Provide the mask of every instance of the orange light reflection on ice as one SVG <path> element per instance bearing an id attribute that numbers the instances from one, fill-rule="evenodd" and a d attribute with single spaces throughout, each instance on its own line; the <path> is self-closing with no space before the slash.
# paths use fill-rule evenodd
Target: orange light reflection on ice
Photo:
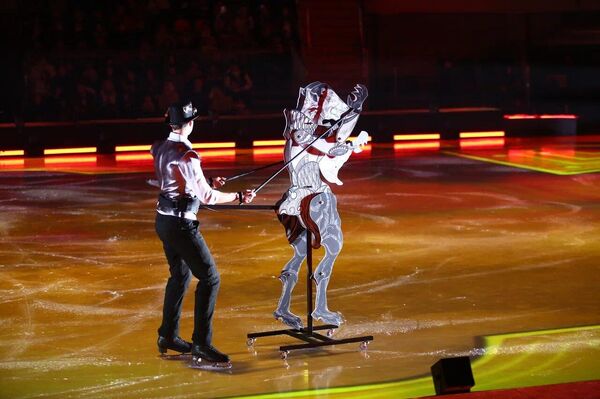
<path id="1" fill-rule="evenodd" d="M 564 149 L 550 148 L 546 148 L 542 147 L 540 151 L 540 154 L 544 156 L 550 156 L 564 158 L 572 159 L 576 157 L 576 153 L 575 149 Z"/>
<path id="2" fill-rule="evenodd" d="M 79 164 L 86 163 L 84 164 L 91 163 L 97 163 L 97 156 L 93 156 L 75 157 L 44 157 L 44 164 L 73 164 L 77 163 Z"/>
<path id="3" fill-rule="evenodd" d="M 134 153 L 130 154 L 117 154 L 115 158 L 117 162 L 130 161 L 145 161 L 152 160 L 153 158 L 151 154 L 147 153 Z"/>
<path id="4" fill-rule="evenodd" d="M 430 149 L 438 149 L 440 148 L 440 144 L 439 140 L 434 142 L 421 142 L 409 143 L 395 143 L 394 146 L 394 150 L 407 150 Z"/>
<path id="5" fill-rule="evenodd" d="M 253 156 L 257 156 L 278 155 L 283 155 L 284 149 L 283 145 L 278 147 L 274 147 L 256 148 L 252 150 L 252 152 Z"/>
<path id="6" fill-rule="evenodd" d="M 11 167 L 20 166 L 24 166 L 25 161 L 24 160 L 23 158 L 20 158 L 16 159 L 1 159 L 0 162 L 0 167 L 4 167 L 13 166 Z"/>
<path id="7" fill-rule="evenodd" d="M 206 151 L 201 151 L 199 152 L 202 158 L 203 157 L 219 157 L 226 158 L 235 157 L 235 150 L 208 150 Z"/>
<path id="8" fill-rule="evenodd" d="M 525 158 L 530 158 L 535 157 L 535 151 L 531 150 L 519 149 L 509 149 L 507 155 L 507 157 L 509 162 L 518 163 L 522 163 Z"/>
<path id="9" fill-rule="evenodd" d="M 504 146 L 505 142 L 504 138 L 499 139 L 478 139 L 460 140 L 460 148 L 485 147 L 493 147 Z"/>

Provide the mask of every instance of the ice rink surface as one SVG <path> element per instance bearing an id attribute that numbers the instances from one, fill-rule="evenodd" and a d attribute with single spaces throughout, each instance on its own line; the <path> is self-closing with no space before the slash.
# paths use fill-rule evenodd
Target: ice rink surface
<path id="1" fill-rule="evenodd" d="M 588 145 L 553 154 L 584 162 L 583 173 L 552 173 L 552 165 L 534 159 L 523 165 L 512 164 L 507 149 L 473 154 L 438 151 L 410 153 L 378 148 L 350 160 L 339 174 L 345 185 L 335 187 L 344 235 L 344 247 L 335 265 L 329 292 L 329 309 L 342 312 L 347 322 L 336 332 L 336 338 L 367 334 L 376 337 L 365 352 L 357 344 L 295 352 L 280 360 L 279 345 L 296 342 L 288 337 L 259 338 L 252 348 L 246 346 L 246 333 L 284 328 L 272 317 L 282 285 L 276 277 L 292 253 L 273 211 L 227 210 L 199 212 L 200 225 L 223 277 L 215 317 L 215 346 L 232 356 L 233 368 L 223 373 L 188 369 L 189 357 L 160 358 L 155 345 L 168 269 L 153 225 L 157 190 L 145 182 L 153 176 L 150 162 L 75 164 L 30 167 L 0 162 L 0 396 L 8 398 L 184 398 L 259 395 L 296 391 L 291 397 L 407 397 L 434 394 L 429 367 L 442 357 L 471 356 L 477 390 L 600 379 L 600 174 L 584 169 L 598 164 L 599 146 Z M 228 176 L 278 159 L 240 154 L 228 162 L 205 157 L 206 175 Z M 285 172 L 260 193 L 255 204 L 274 204 L 288 186 Z M 191 339 L 194 281 L 186 298 L 181 330 L 184 339 Z M 305 319 L 304 266 L 291 309 Z M 257 186 L 269 175 L 268 171 L 232 182 L 229 191 Z M 316 266 L 322 250 L 314 252 Z"/>

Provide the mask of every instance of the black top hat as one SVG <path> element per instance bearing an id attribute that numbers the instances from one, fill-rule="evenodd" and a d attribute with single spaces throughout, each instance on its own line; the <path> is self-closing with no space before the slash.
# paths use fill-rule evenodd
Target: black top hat
<path id="1" fill-rule="evenodd" d="M 187 103 L 178 103 L 170 105 L 167 111 L 164 116 L 165 118 L 165 123 L 172 125 L 182 125 L 186 123 L 199 117 L 197 110 L 192 104 L 191 101 Z"/>

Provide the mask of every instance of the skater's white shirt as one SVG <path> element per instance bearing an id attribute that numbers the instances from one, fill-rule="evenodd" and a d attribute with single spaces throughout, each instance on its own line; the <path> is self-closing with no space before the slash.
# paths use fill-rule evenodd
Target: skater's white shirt
<path id="1" fill-rule="evenodd" d="M 185 181 L 186 186 L 185 193 L 189 192 L 199 199 L 202 204 L 211 205 L 217 203 L 224 194 L 210 187 L 206 179 L 201 166 L 200 156 L 194 151 L 190 151 L 183 156 L 178 162 L 178 166 Z M 192 150 L 192 143 L 187 139 L 187 135 L 180 134 L 175 132 L 171 132 L 166 140 L 170 141 L 183 143 L 188 149 Z M 185 212 L 183 217 L 190 220 L 196 220 L 196 215 L 191 212 Z M 172 215 L 159 210 L 157 210 L 160 214 L 167 215 Z"/>

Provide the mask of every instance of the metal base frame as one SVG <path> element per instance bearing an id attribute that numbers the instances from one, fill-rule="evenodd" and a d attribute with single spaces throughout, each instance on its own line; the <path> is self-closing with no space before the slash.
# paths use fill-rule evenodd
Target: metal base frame
<path id="1" fill-rule="evenodd" d="M 286 359 L 290 351 L 352 343 L 360 343 L 360 350 L 366 350 L 369 343 L 374 339 L 372 335 L 339 339 L 340 340 L 331 338 L 334 331 L 339 326 L 327 324 L 327 325 L 313 326 L 312 311 L 313 304 L 312 281 L 313 270 L 312 257 L 311 234 L 309 230 L 306 229 L 307 239 L 307 327 L 302 329 L 291 329 L 249 333 L 247 335 L 247 345 L 252 347 L 257 338 L 262 337 L 282 335 L 286 335 L 305 342 L 304 344 L 284 345 L 279 348 L 282 359 Z M 323 335 L 316 332 L 322 330 L 327 330 L 327 335 Z"/>

